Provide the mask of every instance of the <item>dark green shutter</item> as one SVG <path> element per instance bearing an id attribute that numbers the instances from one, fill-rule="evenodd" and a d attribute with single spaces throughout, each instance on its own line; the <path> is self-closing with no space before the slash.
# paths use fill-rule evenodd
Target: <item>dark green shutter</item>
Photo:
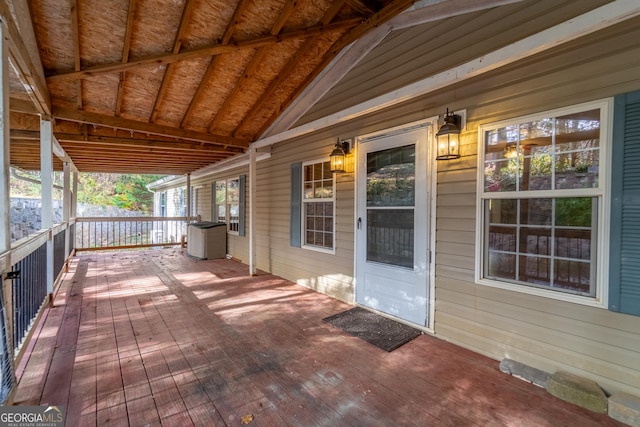
<path id="1" fill-rule="evenodd" d="M 614 111 L 614 124 L 612 158 L 610 253 L 609 310 L 640 316 L 640 91 L 616 97 Z"/>
<path id="2" fill-rule="evenodd" d="M 245 192 L 246 186 L 246 175 L 239 175 L 239 219 L 238 232 L 239 236 L 245 236 L 246 234 L 245 228 L 245 224 L 246 190 Z"/>
<path id="3" fill-rule="evenodd" d="M 216 195 L 216 181 L 212 181 L 212 199 L 211 206 L 212 212 L 211 217 L 213 222 L 217 223 L 218 221 L 218 211 L 216 203 L 217 198 Z"/>
<path id="4" fill-rule="evenodd" d="M 291 201 L 290 224 L 290 245 L 296 247 L 301 247 L 301 219 L 302 175 L 302 163 L 296 163 L 291 165 Z"/>

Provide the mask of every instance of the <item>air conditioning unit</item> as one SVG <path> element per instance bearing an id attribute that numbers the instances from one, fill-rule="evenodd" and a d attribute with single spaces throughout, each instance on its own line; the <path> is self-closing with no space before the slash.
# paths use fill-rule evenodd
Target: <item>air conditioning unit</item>
<path id="1" fill-rule="evenodd" d="M 187 251 L 188 255 L 201 259 L 216 259 L 225 258 L 227 250 L 226 245 L 226 224 L 222 223 L 204 222 L 196 222 L 188 225 L 187 236 Z"/>

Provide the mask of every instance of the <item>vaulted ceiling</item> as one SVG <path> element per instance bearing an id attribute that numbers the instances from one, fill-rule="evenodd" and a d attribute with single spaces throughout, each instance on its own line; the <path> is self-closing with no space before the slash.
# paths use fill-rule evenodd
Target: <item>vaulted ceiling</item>
<path id="1" fill-rule="evenodd" d="M 39 169 L 39 134 L 40 116 L 53 119 L 53 133 L 79 171 L 92 172 L 184 174 L 243 152 L 257 139 L 342 49 L 372 29 L 403 11 L 414 2 L 406 0 L 0 0 L 0 13 L 13 17 L 8 22 L 11 65 L 11 165 L 30 170 Z M 59 170 L 62 164 L 57 160 L 54 167 Z"/>

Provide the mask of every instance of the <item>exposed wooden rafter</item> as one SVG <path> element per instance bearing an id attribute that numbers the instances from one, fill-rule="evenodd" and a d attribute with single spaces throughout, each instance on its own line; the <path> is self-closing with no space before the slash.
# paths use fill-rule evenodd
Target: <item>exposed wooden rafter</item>
<path id="1" fill-rule="evenodd" d="M 51 101 L 49 92 L 47 87 L 42 68 L 39 64 L 34 64 L 29 52 L 38 51 L 38 47 L 35 43 L 35 37 L 31 43 L 28 38 L 23 39 L 19 30 L 10 13 L 6 0 L 0 0 L 0 15 L 5 20 L 8 30 L 9 53 L 13 64 L 19 77 L 25 85 L 30 87 L 29 97 L 31 96 L 39 112 L 45 115 L 49 115 L 51 111 Z M 23 31 L 27 32 L 29 31 L 34 32 L 30 22 L 23 25 Z M 21 18 L 30 21 L 28 14 L 26 18 L 21 15 Z"/>
<path id="2" fill-rule="evenodd" d="M 145 133 L 153 135 L 176 137 L 181 139 L 226 147 L 227 146 L 245 148 L 249 146 L 249 141 L 227 136 L 219 135 L 215 135 L 189 130 L 120 118 L 83 111 L 55 107 L 53 111 L 53 118 L 75 122 L 93 124 L 117 129 L 121 129 Z"/>
<path id="3" fill-rule="evenodd" d="M 182 39 L 186 31 L 191 14 L 193 10 L 194 0 L 187 0 L 185 4 L 180 22 L 180 26 L 175 38 L 172 53 L 175 54 L 179 53 L 182 47 Z M 153 123 L 156 120 L 159 109 L 160 102 L 162 102 L 167 92 L 169 79 L 173 72 L 173 64 L 168 64 L 167 68 L 163 77 L 158 94 L 155 99 L 151 115 L 149 121 Z"/>
<path id="4" fill-rule="evenodd" d="M 126 64 L 129 59 L 132 31 L 134 21 L 136 0 L 129 0 L 129 6 L 127 20 L 122 57 L 122 63 Z M 124 84 L 126 73 L 126 71 L 120 72 L 116 101 L 116 105 L 114 114 L 116 117 L 120 115 L 122 105 L 124 88 Z M 80 71 L 78 68 L 76 71 Z"/>
<path id="5" fill-rule="evenodd" d="M 220 60 L 220 56 L 214 56 L 208 65 L 206 70 L 190 103 L 182 119 L 180 126 L 184 127 L 195 107 L 200 101 L 204 95 L 204 87 L 211 77 L 211 76 L 218 66 Z M 248 3 L 248 0 L 240 0 L 225 30 L 220 43 L 223 45 L 228 45 L 233 35 L 237 21 L 244 11 Z"/>
<path id="6" fill-rule="evenodd" d="M 301 60 L 305 53 L 309 51 L 315 42 L 317 38 L 310 38 L 305 41 L 296 54 L 292 57 L 281 71 L 276 79 L 272 81 L 248 112 L 233 132 L 233 136 L 237 135 L 244 125 L 252 120 L 256 113 L 261 109 L 264 104 L 282 84 L 285 80 L 289 79 L 291 74 Z M 336 0 L 324 14 L 320 22 L 321 25 L 326 25 L 333 20 L 345 2 L 345 0 Z"/>
<path id="7" fill-rule="evenodd" d="M 71 30 L 73 47 L 74 57 L 74 68 L 76 72 L 81 70 L 80 44 L 79 37 L 78 10 L 77 0 L 69 0 L 70 4 L 71 22 Z M 76 104 L 79 110 L 83 109 L 83 99 L 82 80 L 78 80 L 76 84 L 77 89 Z"/>
<path id="8" fill-rule="evenodd" d="M 78 72 L 74 71 L 47 76 L 47 81 L 51 82 L 68 79 L 82 79 L 105 73 L 121 72 L 150 65 L 159 65 L 168 64 L 180 61 L 220 55 L 246 49 L 254 49 L 290 40 L 306 38 L 355 27 L 362 22 L 362 18 L 349 18 L 325 26 L 319 25 L 283 33 L 277 36 L 268 35 L 241 41 L 224 44 L 220 43 L 214 43 L 208 46 L 178 53 L 155 55 L 129 61 L 125 64 L 118 62 L 90 67 Z"/>
<path id="9" fill-rule="evenodd" d="M 216 129 L 220 121 L 226 114 L 231 103 L 235 99 L 235 95 L 242 90 L 243 82 L 254 77 L 258 66 L 261 62 L 267 52 L 267 47 L 263 46 L 256 52 L 240 77 L 218 111 L 213 118 L 208 128 L 210 132 Z M 270 34 L 274 36 L 278 35 L 294 10 L 295 4 L 295 0 L 288 0 L 282 10 L 279 16 L 271 29 Z"/>

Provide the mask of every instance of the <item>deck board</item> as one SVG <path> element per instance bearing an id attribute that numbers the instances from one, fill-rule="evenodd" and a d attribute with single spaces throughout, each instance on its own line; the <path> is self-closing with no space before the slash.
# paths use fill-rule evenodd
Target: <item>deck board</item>
<path id="1" fill-rule="evenodd" d="M 615 421 L 553 398 L 542 389 L 499 372 L 497 362 L 425 334 L 388 354 L 323 322 L 323 318 L 349 308 L 346 304 L 269 274 L 249 275 L 247 266 L 232 260 L 199 261 L 186 257 L 179 247 L 175 249 L 112 253 L 92 253 L 75 258 L 56 295 L 55 305 L 44 314 L 20 372 L 16 401 L 20 404 L 55 404 L 65 406 L 68 426 L 128 425 L 207 426 L 242 425 L 242 416 L 253 416 L 250 426 L 421 426 L 428 425 L 473 426 L 618 426 Z"/>

